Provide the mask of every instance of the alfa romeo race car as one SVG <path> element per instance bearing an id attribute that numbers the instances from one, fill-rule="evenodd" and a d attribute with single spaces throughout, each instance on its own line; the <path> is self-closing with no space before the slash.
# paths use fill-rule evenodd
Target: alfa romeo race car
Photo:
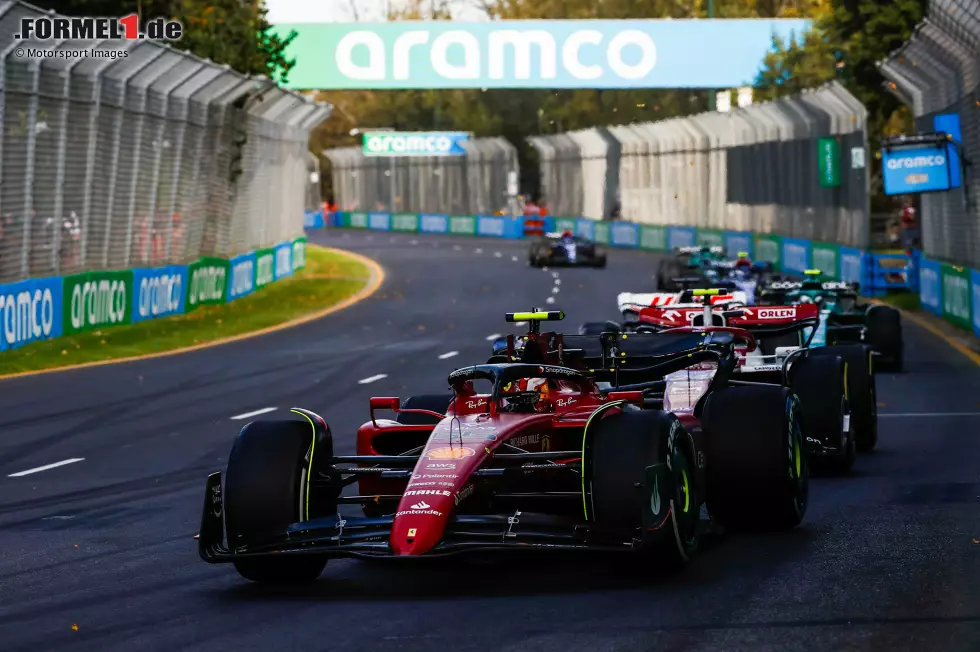
<path id="1" fill-rule="evenodd" d="M 583 336 L 540 332 L 540 322 L 564 318 L 561 312 L 507 314 L 507 321 L 530 323 L 528 334 L 498 339 L 488 363 L 458 369 L 447 376 L 451 394 L 370 398 L 370 419 L 356 431 L 356 455 L 336 455 L 332 432 L 322 416 L 294 407 L 298 419 L 249 422 L 235 438 L 225 474 L 212 473 L 206 483 L 198 552 L 207 563 L 231 562 L 243 577 L 259 582 L 300 582 L 316 580 L 331 557 L 420 559 L 465 553 L 564 551 L 636 553 L 645 563 L 681 565 L 695 553 L 702 534 L 716 528 L 791 529 L 803 520 L 808 500 L 808 465 L 803 449 L 806 429 L 797 396 L 784 386 L 734 386 L 736 341 L 754 345 L 753 335 L 740 329 L 707 333 Z M 379 418 L 378 410 L 393 410 L 395 419 Z M 340 514 L 350 506 L 361 506 L 361 514 Z"/>
<path id="2" fill-rule="evenodd" d="M 876 387 L 870 348 L 860 344 L 814 347 L 813 342 L 821 324 L 820 311 L 815 304 L 788 306 L 754 306 L 711 305 L 710 298 L 721 294 L 723 289 L 693 290 L 703 303 L 699 306 L 660 306 L 643 309 L 631 330 L 638 333 L 651 332 L 669 333 L 684 330 L 698 331 L 737 328 L 750 332 L 756 337 L 757 347 L 738 347 L 739 362 L 736 371 L 738 380 L 782 384 L 791 388 L 800 396 L 805 420 L 811 425 L 808 431 L 808 452 L 819 457 L 824 465 L 838 472 L 846 472 L 853 464 L 857 451 L 871 451 L 877 443 L 877 412 Z M 818 370 L 802 374 L 798 373 L 801 366 Z M 606 330 L 619 331 L 611 322 Z"/>
<path id="3" fill-rule="evenodd" d="M 533 267 L 556 266 L 578 266 L 602 268 L 606 267 L 606 254 L 599 249 L 594 242 L 584 239 L 567 232 L 561 233 L 549 233 L 531 244 L 529 252 L 529 264 Z"/>
<path id="4" fill-rule="evenodd" d="M 900 372 L 904 370 L 904 344 L 900 312 L 888 306 L 859 302 L 859 284 L 839 281 L 822 281 L 820 270 L 806 270 L 804 281 L 780 281 L 767 286 L 760 292 L 760 303 L 767 305 L 791 305 L 797 303 L 811 303 L 819 306 L 821 323 L 814 339 L 814 346 L 830 345 L 846 343 L 860 343 L 869 345 L 874 353 L 878 369 Z"/>
<path id="5" fill-rule="evenodd" d="M 638 322 L 640 311 L 652 307 L 663 307 L 667 306 L 676 307 L 699 307 L 702 303 L 700 299 L 695 297 L 692 290 L 688 289 L 677 292 L 633 293 L 620 293 L 617 297 L 617 306 L 626 324 Z M 738 290 L 715 295 L 710 297 L 711 305 L 750 305 L 751 297 L 743 291 Z"/>

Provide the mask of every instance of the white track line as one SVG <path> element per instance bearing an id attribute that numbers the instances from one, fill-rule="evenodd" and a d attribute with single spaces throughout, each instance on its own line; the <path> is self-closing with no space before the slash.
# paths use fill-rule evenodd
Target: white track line
<path id="1" fill-rule="evenodd" d="M 501 252 L 494 252 L 494 257 L 499 258 L 503 257 L 502 256 Z"/>
<path id="2" fill-rule="evenodd" d="M 947 413 L 889 413 L 885 414 L 879 413 L 878 418 L 895 418 L 918 417 L 980 417 L 980 412 L 962 412 L 958 413 L 951 412 Z"/>
<path id="3" fill-rule="evenodd" d="M 524 321 L 520 322 L 515 322 L 514 326 L 518 328 L 521 328 L 526 326 L 527 324 L 527 322 L 522 322 Z"/>
<path id="4" fill-rule="evenodd" d="M 369 384 L 385 378 L 387 377 L 387 374 L 379 374 L 372 376 L 359 380 L 357 384 Z"/>
<path id="5" fill-rule="evenodd" d="M 72 458 L 50 464 L 11 474 L 7 477 L 20 477 L 48 470 L 59 467 L 82 461 L 86 458 Z"/>
<path id="6" fill-rule="evenodd" d="M 493 341 L 503 336 L 499 333 L 495 333 L 490 335 L 486 337 L 486 341 Z"/>
<path id="7" fill-rule="evenodd" d="M 554 286 L 552 289 L 552 294 L 556 294 L 560 292 L 560 288 L 558 286 Z"/>
<path id="8" fill-rule="evenodd" d="M 511 256 L 511 260 L 514 262 L 518 262 L 518 260 L 519 260 L 517 256 Z"/>
<path id="9" fill-rule="evenodd" d="M 409 244 L 412 245 L 418 245 L 418 240 L 411 240 Z"/>
<path id="10" fill-rule="evenodd" d="M 554 285 L 559 286 L 561 285 L 561 281 L 559 278 L 555 278 L 554 281 Z"/>
<path id="11" fill-rule="evenodd" d="M 455 251 L 459 251 L 461 250 L 461 246 L 457 245 L 454 245 L 453 248 Z"/>
<path id="12" fill-rule="evenodd" d="M 237 415 L 230 417 L 231 420 L 242 420 L 263 414 L 269 413 L 274 411 L 278 409 L 277 407 L 267 407 L 258 410 Z"/>
<path id="13" fill-rule="evenodd" d="M 549 296 L 548 298 L 547 296 L 546 303 L 549 304 L 553 304 L 555 303 L 555 299 L 553 296 Z"/>
<path id="14" fill-rule="evenodd" d="M 456 356 L 460 353 L 457 351 L 451 351 L 446 353 L 445 353 L 438 356 L 438 359 L 442 360 L 451 358 Z"/>
<path id="15" fill-rule="evenodd" d="M 483 252 L 482 248 L 477 248 L 474 253 L 477 254 L 482 254 Z"/>

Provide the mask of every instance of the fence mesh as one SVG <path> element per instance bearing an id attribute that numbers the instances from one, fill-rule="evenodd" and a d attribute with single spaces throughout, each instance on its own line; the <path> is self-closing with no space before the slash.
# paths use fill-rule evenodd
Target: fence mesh
<path id="1" fill-rule="evenodd" d="M 959 115 L 961 149 L 968 158 L 980 150 L 980 6 L 975 0 L 930 0 L 927 17 L 917 28 L 909 41 L 878 65 L 887 80 L 885 87 L 912 108 L 917 132 L 937 132 L 935 118 L 941 114 Z M 931 258 L 976 268 L 980 266 L 980 193 L 973 180 L 976 175 L 967 168 L 961 189 L 938 193 L 921 194 L 921 222 L 923 250 Z"/>
<path id="2" fill-rule="evenodd" d="M 338 148 L 323 151 L 323 155 L 330 162 L 335 199 L 341 210 L 465 214 L 489 214 L 508 209 L 508 173 L 519 174 L 516 149 L 505 138 L 473 138 L 464 143 L 465 155 L 433 157 L 387 157 L 365 156 L 361 147 Z"/>
<path id="3" fill-rule="evenodd" d="M 185 263 L 204 255 L 230 256 L 295 237 L 303 231 L 303 210 L 319 204 L 318 185 L 311 180 L 317 164 L 306 148 L 310 130 L 329 116 L 331 108 L 276 87 L 270 80 L 247 77 L 175 49 L 147 41 L 15 41 L 22 18 L 44 16 L 39 10 L 18 2 L 0 1 L 0 270 L 0 283 L 85 271 Z M 85 56 L 32 56 L 31 50 L 86 51 Z"/>
<path id="4" fill-rule="evenodd" d="M 591 129 L 528 139 L 539 155 L 543 195 L 553 214 L 607 219 L 619 212 L 623 220 L 647 224 L 681 225 L 769 233 L 861 247 L 868 246 L 870 213 L 866 108 L 836 82 L 796 96 L 721 113 L 711 113 L 663 121 Z M 833 156 L 834 162 L 821 166 L 821 157 Z"/>

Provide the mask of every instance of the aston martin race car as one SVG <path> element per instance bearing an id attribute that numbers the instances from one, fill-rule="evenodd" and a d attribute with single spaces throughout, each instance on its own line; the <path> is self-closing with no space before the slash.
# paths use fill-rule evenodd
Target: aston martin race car
<path id="1" fill-rule="evenodd" d="M 235 438 L 225 471 L 211 474 L 206 483 L 198 552 L 207 563 L 232 563 L 240 575 L 257 582 L 302 582 L 316 580 L 330 559 L 341 557 L 420 559 L 467 553 L 550 551 L 633 554 L 652 564 L 681 565 L 692 557 L 703 534 L 723 528 L 791 529 L 802 521 L 807 507 L 809 471 L 803 450 L 806 427 L 796 394 L 781 386 L 734 386 L 731 381 L 737 362 L 735 342 L 755 343 L 748 331 L 617 336 L 579 336 L 540 332 L 541 321 L 564 318 L 561 312 L 507 314 L 508 322 L 529 322 L 528 334 L 498 339 L 488 363 L 456 369 L 447 378 L 451 394 L 370 398 L 370 419 L 356 431 L 356 455 L 337 455 L 327 421 L 309 410 L 294 408 L 295 420 L 249 422 Z M 394 420 L 379 417 L 380 410 L 394 411 Z M 361 515 L 340 512 L 360 505 Z"/>
<path id="2" fill-rule="evenodd" d="M 904 369 L 904 344 L 900 312 L 888 306 L 859 302 L 859 283 L 821 280 L 821 271 L 815 270 L 806 270 L 803 281 L 782 281 L 770 284 L 760 292 L 760 303 L 767 305 L 791 305 L 797 303 L 813 303 L 820 308 L 821 325 L 814 337 L 814 346 L 854 343 L 868 344 L 874 353 L 877 369 L 900 372 Z"/>
<path id="3" fill-rule="evenodd" d="M 804 417 L 810 425 L 807 436 L 809 453 L 820 458 L 823 465 L 836 472 L 847 472 L 853 464 L 857 451 L 869 451 L 875 447 L 877 440 L 877 407 L 875 378 L 873 374 L 870 349 L 860 344 L 816 347 L 811 346 L 821 324 L 817 305 L 811 304 L 777 307 L 713 306 L 709 300 L 724 290 L 693 290 L 703 303 L 699 306 L 659 306 L 643 310 L 630 330 L 637 333 L 654 332 L 667 333 L 685 330 L 702 332 L 730 328 L 743 329 L 755 335 L 757 347 L 738 347 L 739 362 L 736 371 L 738 380 L 781 384 L 791 388 L 801 397 Z M 622 331 L 610 322 L 606 330 Z"/>
<path id="4" fill-rule="evenodd" d="M 556 266 L 578 266 L 602 268 L 606 267 L 606 254 L 599 249 L 594 242 L 575 236 L 570 232 L 560 233 L 549 233 L 531 244 L 529 252 L 529 265 L 533 267 Z"/>
<path id="5" fill-rule="evenodd" d="M 754 304 L 758 284 L 768 281 L 772 273 L 772 264 L 767 262 L 753 263 L 746 252 L 739 252 L 735 259 L 726 258 L 723 247 L 691 247 L 677 249 L 675 258 L 662 261 L 657 272 L 657 288 L 664 292 L 691 289 L 725 288 L 746 293 L 748 304 Z"/>

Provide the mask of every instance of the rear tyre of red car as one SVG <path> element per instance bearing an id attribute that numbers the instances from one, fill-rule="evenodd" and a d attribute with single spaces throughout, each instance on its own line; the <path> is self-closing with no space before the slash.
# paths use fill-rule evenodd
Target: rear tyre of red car
<path id="1" fill-rule="evenodd" d="M 849 365 L 834 350 L 834 354 L 823 353 L 795 358 L 789 371 L 790 386 L 800 399 L 805 426 L 804 431 L 807 436 L 837 450 L 835 454 L 822 454 L 813 458 L 812 468 L 836 474 L 845 474 L 850 471 L 856 458 L 853 415 L 850 420 L 850 426 L 845 433 L 845 417 L 850 409 L 849 398 L 852 394 L 846 380 L 850 373 Z"/>
<path id="2" fill-rule="evenodd" d="M 882 353 L 886 360 L 878 365 L 882 370 L 900 373 L 904 371 L 904 346 L 901 321 L 901 314 L 896 310 L 888 306 L 875 306 L 870 307 L 867 314 L 867 338 L 873 348 Z"/>
<path id="3" fill-rule="evenodd" d="M 787 387 L 761 386 L 741 386 L 720 389 L 708 395 L 701 415 L 707 438 L 706 502 L 710 516 L 725 528 L 774 531 L 793 529 L 802 521 L 807 508 L 809 492 L 809 466 L 805 448 L 805 425 L 799 398 Z"/>
<path id="4" fill-rule="evenodd" d="M 224 503 L 227 537 L 230 550 L 242 545 L 261 543 L 284 533 L 289 525 L 327 513 L 332 506 L 336 513 L 336 500 L 307 502 L 306 479 L 312 455 L 328 459 L 333 456 L 329 432 L 316 438 L 310 423 L 305 421 L 259 421 L 248 424 L 236 438 L 229 459 L 225 482 Z M 266 583 L 301 583 L 314 581 L 321 575 L 328 557 L 320 555 L 278 555 L 240 558 L 233 563 L 240 575 L 252 581 Z"/>
<path id="5" fill-rule="evenodd" d="M 590 518 L 600 531 L 630 537 L 643 528 L 644 548 L 653 566 L 665 568 L 677 567 L 687 562 L 698 548 L 700 539 L 700 509 L 703 493 L 697 485 L 694 442 L 675 416 L 666 412 L 649 410 L 631 410 L 596 418 L 586 431 L 586 496 Z M 665 479 L 670 485 L 661 492 L 658 479 L 651 486 L 648 468 L 666 464 Z M 667 501 L 662 500 L 661 493 L 671 496 Z"/>
<path id="6" fill-rule="evenodd" d="M 825 355 L 838 355 L 847 365 L 848 373 L 847 380 L 849 405 L 856 450 L 860 452 L 868 452 L 874 449 L 878 438 L 876 380 L 873 371 L 873 352 L 869 346 L 860 344 L 850 344 L 812 349 L 808 355 L 814 357 Z"/>

